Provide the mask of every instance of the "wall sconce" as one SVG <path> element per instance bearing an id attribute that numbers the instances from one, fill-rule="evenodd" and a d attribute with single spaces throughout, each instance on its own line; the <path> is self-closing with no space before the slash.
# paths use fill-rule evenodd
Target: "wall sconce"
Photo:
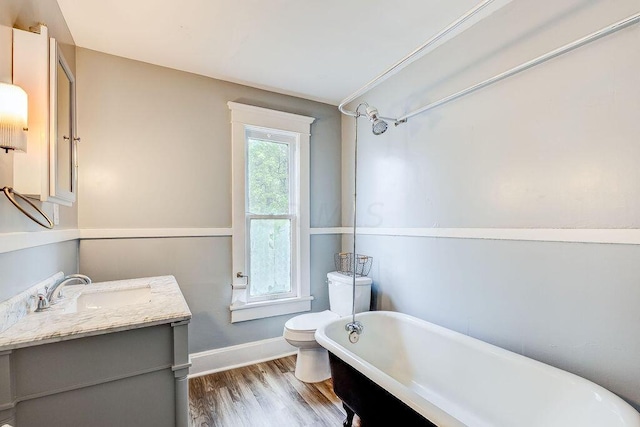
<path id="1" fill-rule="evenodd" d="M 15 85 L 4 83 L 0 83 L 0 148 L 5 150 L 6 154 L 10 150 L 17 150 L 25 152 L 27 148 L 27 140 L 26 135 L 27 127 L 28 107 L 27 94 L 23 89 Z"/>

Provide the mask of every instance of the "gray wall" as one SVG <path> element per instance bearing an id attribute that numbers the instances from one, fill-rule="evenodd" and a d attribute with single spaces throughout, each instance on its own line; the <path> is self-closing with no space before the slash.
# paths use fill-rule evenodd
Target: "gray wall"
<path id="1" fill-rule="evenodd" d="M 12 83 L 12 27 L 26 29 L 40 22 L 48 23 L 51 36 L 55 37 L 61 44 L 71 67 L 75 67 L 75 48 L 73 40 L 55 0 L 0 0 L 0 82 Z M 77 272 L 77 241 L 0 254 L 0 301 L 7 299 L 43 279 L 59 271 L 70 273 Z M 3 233 L 20 232 L 26 231 L 36 233 L 44 230 L 19 212 L 2 194 L 0 200 L 0 239 Z M 0 153 L 0 187 L 12 186 L 13 166 L 13 152 L 7 153 Z M 77 228 L 77 207 L 68 208 L 60 206 L 60 224 L 56 229 Z M 51 218 L 53 210 L 51 203 L 37 203 Z"/>
<path id="2" fill-rule="evenodd" d="M 284 322 L 292 316 L 282 316 L 231 324 L 229 308 L 231 297 L 231 237 L 203 237 L 199 238 L 162 238 L 140 239 L 87 240 L 81 242 L 81 265 L 84 272 L 97 281 L 161 275 L 175 275 L 193 316 L 189 329 L 189 344 L 191 353 L 275 337 L 282 335 Z M 325 281 L 327 272 L 332 269 L 334 252 L 340 247 L 340 236 L 312 236 L 311 244 L 312 270 L 311 294 L 316 298 L 311 304 L 314 311 L 327 309 L 329 304 Z"/>
<path id="3" fill-rule="evenodd" d="M 4 301 L 57 272 L 62 271 L 67 274 L 78 271 L 78 240 L 73 240 L 60 243 L 47 245 L 0 254 L 0 301 Z"/>
<path id="4" fill-rule="evenodd" d="M 335 107 L 190 74 L 84 49 L 77 49 L 79 128 L 84 143 L 78 148 L 81 161 L 79 192 L 80 228 L 148 228 L 231 227 L 231 186 L 230 113 L 226 103 L 234 101 L 315 117 L 311 130 L 311 227 L 339 226 L 341 219 L 340 157 L 341 153 L 340 117 Z M 202 238 L 102 239 L 82 241 L 80 247 L 80 266 L 82 271 L 98 281 L 167 274 L 175 275 L 194 315 L 190 330 L 190 351 L 195 352 L 279 336 L 289 315 L 230 325 L 231 279 L 231 239 L 227 237 Z M 312 277 L 313 311 L 329 308 L 324 276 L 332 267 L 332 255 L 341 247 L 338 236 L 312 236 Z"/>
<path id="5" fill-rule="evenodd" d="M 373 227 L 524 228 L 638 228 L 640 221 L 639 119 L 640 73 L 639 26 L 633 26 L 526 72 L 416 118 L 375 138 L 362 118 L 359 145 L 359 225 Z M 559 367 L 600 383 L 636 405 L 640 405 L 640 370 L 636 369 L 640 353 L 639 315 L 640 247 L 620 245 L 362 236 L 357 251 L 374 256 L 375 308 L 406 312 Z M 541 7 L 539 1 L 516 1 L 421 59 L 362 98 L 388 116 L 398 116 L 475 83 L 637 12 L 637 1 L 563 0 Z M 349 219 L 353 153 L 353 119 L 346 117 L 343 121 L 343 213 Z"/>

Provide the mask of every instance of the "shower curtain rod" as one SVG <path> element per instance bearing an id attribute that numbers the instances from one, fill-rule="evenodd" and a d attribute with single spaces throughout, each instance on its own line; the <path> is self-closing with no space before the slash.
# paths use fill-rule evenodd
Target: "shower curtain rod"
<path id="1" fill-rule="evenodd" d="M 338 108 L 342 113 L 353 117 L 357 117 L 358 113 L 346 109 L 346 105 L 365 93 L 372 89 L 399 71 L 411 62 L 415 57 L 453 31 L 465 22 L 483 9 L 495 0 L 484 0 L 462 15 L 446 27 L 437 33 L 416 49 L 410 53 L 346 98 L 339 104 Z M 386 118 L 384 119 L 395 121 L 393 118 Z"/>
<path id="2" fill-rule="evenodd" d="M 495 76 L 439 100 L 426 105 L 394 120 L 396 125 L 406 122 L 408 119 L 457 99 L 502 80 L 526 70 L 584 45 L 636 23 L 640 22 L 640 12 L 627 18 L 610 25 L 572 42 L 540 56 L 517 66 Z"/>
<path id="3" fill-rule="evenodd" d="M 519 65 L 488 79 L 434 102 L 428 104 L 398 118 L 380 117 L 383 119 L 393 121 L 396 126 L 405 122 L 410 118 L 422 113 L 436 108 L 471 93 L 512 76 L 584 45 L 634 24 L 640 23 L 640 13 L 637 13 L 603 28 L 574 41 Z M 358 91 L 356 97 L 361 95 L 365 92 Z M 353 95 L 348 97 L 346 102 L 350 102 Z M 342 109 L 340 109 L 343 113 L 348 114 Z M 367 89 L 368 90 L 374 87 L 373 86 Z M 342 107 L 345 102 L 343 100 Z"/>

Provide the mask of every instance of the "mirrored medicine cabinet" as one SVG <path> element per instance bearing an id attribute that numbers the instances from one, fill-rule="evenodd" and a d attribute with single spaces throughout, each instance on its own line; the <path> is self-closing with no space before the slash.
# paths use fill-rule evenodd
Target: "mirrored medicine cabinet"
<path id="1" fill-rule="evenodd" d="M 14 29 L 13 45 L 13 83 L 19 85 L 28 93 L 29 111 L 29 130 L 27 134 L 27 153 L 15 153 L 14 160 L 13 186 L 16 191 L 39 200 L 70 206 L 76 201 L 77 187 L 77 143 L 81 140 L 77 135 L 76 110 L 76 82 L 73 71 L 56 40 L 48 37 L 47 26 L 41 25 L 38 32 Z"/>
<path id="2" fill-rule="evenodd" d="M 50 43 L 51 69 L 50 74 L 50 196 L 71 203 L 75 202 L 76 197 L 77 169 L 77 151 L 76 144 L 79 140 L 76 130 L 75 97 L 76 84 L 74 76 L 55 40 L 51 38 Z"/>

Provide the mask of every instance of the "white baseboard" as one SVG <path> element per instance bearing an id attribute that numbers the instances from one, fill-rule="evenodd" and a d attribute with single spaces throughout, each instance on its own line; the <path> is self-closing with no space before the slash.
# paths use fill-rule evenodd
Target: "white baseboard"
<path id="1" fill-rule="evenodd" d="M 196 353 L 190 355 L 192 364 L 190 368 L 189 377 L 190 378 L 250 365 L 291 355 L 296 354 L 297 349 L 289 344 L 283 337 L 278 337 L 232 346 Z"/>

